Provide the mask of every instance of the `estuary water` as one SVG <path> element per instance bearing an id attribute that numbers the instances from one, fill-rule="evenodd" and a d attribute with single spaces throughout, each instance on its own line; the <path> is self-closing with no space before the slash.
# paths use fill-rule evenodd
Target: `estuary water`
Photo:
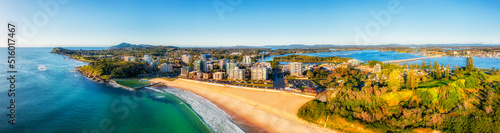
<path id="1" fill-rule="evenodd" d="M 0 95 L 0 132 L 85 132 L 187 132 L 243 132 L 231 120 L 229 116 L 205 99 L 194 94 L 178 90 L 158 91 L 151 89 L 146 89 L 131 91 L 104 84 L 97 83 L 83 76 L 74 70 L 74 66 L 80 66 L 88 63 L 64 58 L 64 56 L 49 53 L 52 48 L 16 48 L 16 84 L 15 97 L 8 97 L 10 83 L 5 79 L 9 76 L 7 63 L 3 63 L 0 67 L 1 86 Z M 6 122 L 11 118 L 5 114 L 10 114 L 8 108 L 11 98 L 15 98 L 15 126 Z M 6 60 L 7 54 L 0 54 L 0 58 Z M 1 53 L 7 53 L 6 49 Z M 209 116 L 218 116 L 214 118 Z"/>
<path id="2" fill-rule="evenodd" d="M 403 53 L 398 53 L 395 51 L 389 51 L 381 52 L 377 50 L 357 50 L 355 51 L 334 51 L 330 52 L 310 53 L 300 53 L 294 55 L 302 55 L 322 57 L 328 57 L 335 56 L 346 57 L 355 59 L 363 61 L 367 61 L 374 60 L 381 61 L 400 60 L 424 57 L 417 54 Z M 464 67 L 466 63 L 466 57 L 440 57 L 438 58 L 433 58 L 421 60 L 411 61 L 406 63 L 421 64 L 424 60 L 426 63 L 431 62 L 432 64 L 436 61 L 439 64 L 447 65 L 448 63 L 451 67 L 455 66 Z M 478 57 L 473 57 L 475 67 L 480 68 L 487 68 L 489 69 L 493 67 L 496 68 L 500 68 L 500 58 Z M 264 61 L 271 61 L 273 57 L 278 57 L 290 55 L 294 54 L 286 54 L 284 55 L 276 55 L 264 58 Z M 280 62 L 280 64 L 287 64 L 287 62 Z M 305 63 L 308 64 L 320 64 L 318 63 Z"/>

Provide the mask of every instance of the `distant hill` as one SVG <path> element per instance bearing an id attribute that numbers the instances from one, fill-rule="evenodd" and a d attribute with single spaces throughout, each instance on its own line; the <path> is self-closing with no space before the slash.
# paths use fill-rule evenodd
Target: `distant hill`
<path id="1" fill-rule="evenodd" d="M 126 43 L 122 43 L 114 46 L 108 47 L 111 49 L 128 48 L 141 48 L 154 47 L 153 45 L 141 44 L 138 45 Z"/>

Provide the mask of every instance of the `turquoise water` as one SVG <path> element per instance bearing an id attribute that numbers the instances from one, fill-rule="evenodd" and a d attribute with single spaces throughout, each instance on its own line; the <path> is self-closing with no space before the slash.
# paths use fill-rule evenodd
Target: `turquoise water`
<path id="1" fill-rule="evenodd" d="M 202 98 L 198 98 L 188 104 L 179 98 L 178 94 L 162 92 L 149 89 L 144 89 L 136 91 L 131 91 L 104 84 L 96 83 L 82 76 L 74 70 L 74 66 L 84 65 L 87 63 L 66 59 L 62 56 L 49 53 L 52 48 L 17 48 L 16 64 L 18 72 L 16 76 L 16 126 L 7 123 L 9 110 L 5 109 L 9 104 L 8 89 L 7 72 L 7 68 L 4 63 L 0 68 L 0 76 L 4 80 L 0 80 L 0 84 L 4 86 L 0 91 L 0 115 L 0 132 L 109 132 L 207 132 L 220 131 L 224 128 L 213 126 L 213 122 L 228 121 L 230 116 L 224 116 L 224 119 L 215 119 L 208 122 L 203 119 L 208 115 L 215 115 L 202 112 L 195 112 L 192 107 Z M 39 70 L 38 66 L 47 66 L 46 70 Z M 215 105 L 209 109 L 220 111 Z M 6 59 L 6 54 L 1 54 L 0 59 Z M 225 123 L 229 126 L 235 127 L 234 123 Z M 231 129 L 236 130 L 240 129 L 236 127 Z"/>
<path id="2" fill-rule="evenodd" d="M 356 51 L 343 51 L 331 52 L 311 53 L 307 53 L 295 54 L 298 55 L 305 55 L 309 56 L 328 57 L 335 56 L 346 57 L 356 59 L 363 61 L 375 60 L 380 61 L 400 60 L 424 57 L 416 54 L 404 53 L 399 53 L 392 51 L 381 52 L 377 50 L 358 50 Z M 440 64 L 446 65 L 449 64 L 451 68 L 453 66 L 458 66 L 463 67 L 466 63 L 466 57 L 440 57 L 436 58 L 424 59 L 428 64 L 429 60 L 433 64 L 436 60 Z M 480 68 L 490 68 L 494 67 L 496 68 L 500 68 L 500 58 L 477 57 L 473 57 L 475 67 Z M 286 56 L 292 54 L 286 54 L 284 55 L 277 55 L 265 58 L 264 61 L 271 61 L 273 57 L 277 57 Z M 408 63 L 416 63 L 421 64 L 424 60 L 419 60 L 415 61 L 407 62 Z M 285 62 L 279 62 L 282 64 L 288 64 Z M 317 63 L 308 63 L 311 64 L 319 64 Z"/>

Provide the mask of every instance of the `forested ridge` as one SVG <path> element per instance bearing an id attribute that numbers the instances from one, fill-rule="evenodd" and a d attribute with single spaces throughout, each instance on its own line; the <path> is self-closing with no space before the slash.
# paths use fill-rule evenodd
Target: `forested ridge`
<path id="1" fill-rule="evenodd" d="M 338 63 L 342 63 L 347 61 L 351 58 L 339 57 L 334 56 L 330 57 L 318 57 L 302 55 L 290 55 L 286 56 L 280 57 L 275 57 L 273 58 L 277 61 L 294 62 L 312 63 L 319 62 L 325 62 Z"/>

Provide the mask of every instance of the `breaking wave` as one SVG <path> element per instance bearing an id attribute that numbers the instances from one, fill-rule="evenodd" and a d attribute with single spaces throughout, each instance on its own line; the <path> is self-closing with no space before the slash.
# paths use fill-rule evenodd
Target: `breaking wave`
<path id="1" fill-rule="evenodd" d="M 145 87 L 145 88 L 159 92 L 167 93 L 175 96 L 183 101 L 189 105 L 203 120 L 214 132 L 218 133 L 222 132 L 241 133 L 245 132 L 233 122 L 230 115 L 229 115 L 208 100 L 200 96 L 195 94 L 192 92 L 175 88 L 165 87 Z"/>

